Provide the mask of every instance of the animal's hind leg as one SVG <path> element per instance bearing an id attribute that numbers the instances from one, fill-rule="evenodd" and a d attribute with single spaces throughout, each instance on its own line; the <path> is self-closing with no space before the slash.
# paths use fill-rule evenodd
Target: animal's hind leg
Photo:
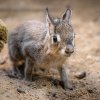
<path id="1" fill-rule="evenodd" d="M 25 63 L 22 64 L 18 66 L 18 70 L 20 71 L 22 78 L 24 78 L 24 75 Z"/>
<path id="2" fill-rule="evenodd" d="M 19 79 L 23 78 L 23 76 L 21 72 L 20 67 L 22 67 L 22 66 L 15 63 L 11 64 L 13 65 L 13 68 L 11 73 L 10 76 L 15 78 L 19 78 Z"/>

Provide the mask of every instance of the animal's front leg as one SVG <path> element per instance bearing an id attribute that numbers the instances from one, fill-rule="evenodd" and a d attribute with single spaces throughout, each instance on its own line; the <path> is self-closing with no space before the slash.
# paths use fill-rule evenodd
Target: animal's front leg
<path id="1" fill-rule="evenodd" d="M 29 41 L 31 42 L 26 42 L 28 43 L 24 44 L 23 48 L 26 58 L 25 71 L 25 80 L 30 81 L 32 81 L 32 71 L 34 67 L 34 63 L 36 63 L 36 61 L 40 59 L 40 54 L 39 56 L 40 52 L 39 54 L 41 47 L 41 45 L 35 45 L 37 44 L 33 42 L 35 41 Z"/>
<path id="2" fill-rule="evenodd" d="M 69 89 L 72 90 L 73 89 L 71 85 L 69 84 L 67 72 L 65 67 L 63 66 L 59 68 L 59 70 L 61 81 L 62 85 L 65 90 Z"/>
<path id="3" fill-rule="evenodd" d="M 24 71 L 25 76 L 25 80 L 28 81 L 32 81 L 32 73 L 33 65 L 32 61 L 28 58 L 26 58 L 25 67 L 25 73 Z"/>

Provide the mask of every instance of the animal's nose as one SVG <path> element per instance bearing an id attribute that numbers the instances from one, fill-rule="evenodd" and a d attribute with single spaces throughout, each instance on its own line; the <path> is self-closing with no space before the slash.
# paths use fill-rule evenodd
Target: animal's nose
<path id="1" fill-rule="evenodd" d="M 67 45 L 65 52 L 65 53 L 69 54 L 67 53 L 73 53 L 74 51 L 74 47 L 71 45 Z"/>

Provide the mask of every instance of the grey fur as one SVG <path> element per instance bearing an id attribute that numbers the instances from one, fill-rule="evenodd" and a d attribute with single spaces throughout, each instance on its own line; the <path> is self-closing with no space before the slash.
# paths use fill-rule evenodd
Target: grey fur
<path id="1" fill-rule="evenodd" d="M 72 42 L 74 39 L 73 35 L 74 33 L 71 25 L 61 18 L 62 19 L 52 19 L 52 17 L 48 16 L 48 12 L 47 10 L 46 19 L 46 23 L 44 23 L 37 21 L 28 21 L 24 23 L 18 27 L 8 34 L 8 45 L 10 58 L 12 62 L 14 71 L 13 75 L 14 74 L 18 73 L 22 74 L 20 71 L 20 66 L 23 64 L 25 64 L 25 70 L 23 67 L 25 81 L 26 80 L 31 81 L 32 79 L 32 70 L 35 68 L 47 68 L 47 69 L 51 67 L 58 67 L 58 68 L 60 72 L 61 79 L 64 85 L 64 89 L 65 89 L 69 88 L 66 72 L 63 67 L 63 65 L 68 57 L 73 53 L 74 47 L 72 43 Z M 52 40 L 53 36 L 56 36 L 59 35 L 59 42 L 55 43 L 51 41 L 54 41 Z M 51 20 L 55 22 L 53 24 L 49 21 Z M 67 40 L 71 42 L 68 43 Z M 68 48 L 67 45 L 70 45 Z M 70 50 L 70 47 L 71 45 L 71 48 Z M 60 40 L 61 38 L 61 42 Z"/>

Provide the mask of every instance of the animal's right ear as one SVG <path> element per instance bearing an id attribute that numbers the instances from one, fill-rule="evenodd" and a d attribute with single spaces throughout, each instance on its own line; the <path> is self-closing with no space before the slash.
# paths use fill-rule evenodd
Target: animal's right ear
<path id="1" fill-rule="evenodd" d="M 72 12 L 70 6 L 67 6 L 67 8 L 62 18 L 63 20 L 70 24 Z"/>
<path id="2" fill-rule="evenodd" d="M 47 7 L 46 10 L 46 26 L 49 27 L 53 25 L 54 24 L 53 19 L 50 15 Z"/>

